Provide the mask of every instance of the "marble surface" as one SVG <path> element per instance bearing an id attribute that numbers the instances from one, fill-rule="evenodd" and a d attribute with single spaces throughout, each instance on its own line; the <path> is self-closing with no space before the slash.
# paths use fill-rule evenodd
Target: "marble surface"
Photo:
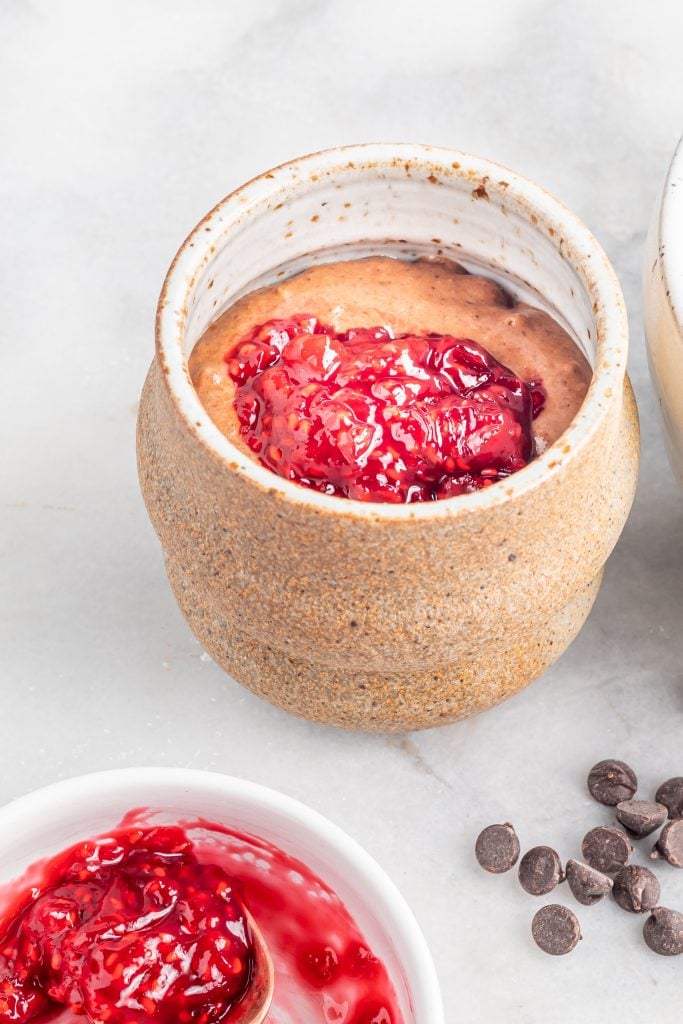
<path id="1" fill-rule="evenodd" d="M 293 0 L 258 3 L 6 0 L 0 7 L 0 305 L 2 309 L 0 603 L 3 748 L 0 799 L 82 771 L 134 764 L 186 765 L 242 774 L 300 797 L 341 824 L 376 856 L 408 896 L 434 952 L 450 1022 L 546 1024 L 615 1020 L 621 1012 L 666 1023 L 680 1020 L 680 963 L 653 956 L 640 944 L 640 922 L 610 904 L 580 911 L 585 940 L 570 958 L 547 959 L 530 944 L 529 923 L 537 904 L 508 877 L 491 878 L 476 870 L 471 850 L 478 829 L 493 820 L 514 820 L 524 845 L 553 842 L 565 857 L 577 854 L 583 831 L 610 816 L 588 801 L 582 781 L 592 762 L 609 754 L 633 761 L 648 792 L 662 778 L 683 771 L 683 507 L 665 461 L 645 359 L 641 322 L 640 267 L 647 221 L 681 124 L 683 10 L 677 0 L 600 4 L 509 0 L 477 4 Z M 344 142 L 386 139 L 426 141 L 482 153 L 536 178 L 578 212 L 602 240 L 623 282 L 632 324 L 631 370 L 642 414 L 644 457 L 638 499 L 587 626 L 561 663 L 521 696 L 487 715 L 440 731 L 387 738 L 339 733 L 289 718 L 244 692 L 201 652 L 178 613 L 165 580 L 159 548 L 138 493 L 134 453 L 136 402 L 151 354 L 155 300 L 166 268 L 184 234 L 219 197 L 260 170 L 301 153 Z M 683 910 L 683 872 L 662 869 L 665 902 Z"/>

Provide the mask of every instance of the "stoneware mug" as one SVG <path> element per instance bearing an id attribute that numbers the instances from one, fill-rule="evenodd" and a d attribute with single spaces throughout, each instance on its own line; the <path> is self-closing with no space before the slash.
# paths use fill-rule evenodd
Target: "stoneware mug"
<path id="1" fill-rule="evenodd" d="M 683 138 L 674 153 L 661 193 L 657 201 L 647 240 L 643 273 L 643 306 L 650 370 L 657 396 L 666 445 L 670 460 L 679 482 L 683 485 Z"/>
<path id="2" fill-rule="evenodd" d="M 627 320 L 620 287 L 601 247 L 574 215 L 537 185 L 492 162 L 459 152 L 414 145 L 374 144 L 337 149 L 306 157 L 263 174 L 229 195 L 190 233 L 169 270 L 158 306 L 156 352 L 142 395 L 138 426 L 139 475 L 147 507 L 163 547 L 168 575 L 182 611 L 202 645 L 227 672 L 256 693 L 290 712 L 334 725 L 367 730 L 406 730 L 443 724 L 490 707 L 520 690 L 553 663 L 579 631 L 596 596 L 606 559 L 620 534 L 632 502 L 638 464 L 638 425 L 634 397 L 625 373 L 628 341 Z M 375 253 L 409 257 L 441 253 L 490 276 L 520 298 L 546 307 L 573 336 L 595 369 L 587 397 L 566 434 L 525 468 L 486 490 L 425 504 L 368 504 L 319 493 L 278 477 L 232 445 L 209 420 L 190 382 L 186 357 L 204 330 L 236 297 L 315 263 Z"/>

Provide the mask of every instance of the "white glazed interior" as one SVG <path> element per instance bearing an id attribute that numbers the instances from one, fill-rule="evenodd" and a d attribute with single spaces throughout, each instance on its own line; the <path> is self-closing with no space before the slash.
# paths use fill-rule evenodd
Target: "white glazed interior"
<path id="1" fill-rule="evenodd" d="M 168 274 L 159 305 L 157 342 L 177 404 L 201 442 L 247 477 L 293 501 L 342 514 L 395 518 L 450 515 L 508 500 L 563 468 L 557 444 L 504 484 L 471 494 L 422 505 L 367 504 L 322 494 L 281 479 L 237 449 L 217 430 L 204 411 L 190 382 L 185 358 L 205 328 L 235 299 L 257 285 L 269 283 L 315 262 L 380 252 L 409 256 L 440 252 L 487 272 L 520 296 L 545 305 L 568 328 L 594 366 L 594 379 L 582 408 L 561 441 L 575 452 L 590 438 L 611 399 L 621 394 L 627 351 L 627 324 L 620 289 L 606 256 L 592 235 L 564 206 L 533 183 L 496 164 L 459 152 L 422 146 L 382 144 L 350 147 L 314 154 L 266 173 L 225 198 L 196 228 L 180 250 Z"/>
<path id="2" fill-rule="evenodd" d="M 32 863 L 63 850 L 78 840 L 104 832 L 115 825 L 132 809 L 143 807 L 159 812 L 167 822 L 200 817 L 265 839 L 306 864 L 339 894 L 372 948 L 385 963 L 398 995 L 407 1024 L 444 1024 L 443 1009 L 434 966 L 421 931 L 402 896 L 376 862 L 342 830 L 306 806 L 265 787 L 221 774 L 183 769 L 130 768 L 77 777 L 34 792 L 0 808 L 0 886 L 18 878 Z"/>
<path id="3" fill-rule="evenodd" d="M 663 191 L 660 224 L 661 250 L 669 298 L 682 336 L 683 334 L 683 137 L 678 144 L 671 163 Z"/>
<path id="4" fill-rule="evenodd" d="M 644 296 L 644 314 L 650 367 L 659 402 L 668 454 L 679 480 L 683 485 L 683 139 L 681 139 L 672 159 L 661 194 L 658 200 L 647 241 L 643 274 Z"/>

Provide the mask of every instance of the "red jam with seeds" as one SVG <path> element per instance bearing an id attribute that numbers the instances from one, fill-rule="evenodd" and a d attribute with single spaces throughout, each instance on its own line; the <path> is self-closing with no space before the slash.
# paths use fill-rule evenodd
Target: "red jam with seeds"
<path id="1" fill-rule="evenodd" d="M 55 860 L 39 889 L 34 889 L 3 929 L 0 948 L 0 1022 L 23 1022 L 55 1009 L 57 1003 L 102 1024 L 138 1024 L 152 1020 L 165 1024 L 210 1024 L 224 1020 L 249 986 L 253 962 L 249 928 L 233 881 L 219 866 L 199 864 L 182 829 L 166 827 L 126 832 L 81 844 Z"/>
<path id="2" fill-rule="evenodd" d="M 30 868 L 23 879 L 0 893 L 10 904 L 0 914 L 0 1023 L 70 1019 L 73 1013 L 99 1024 L 229 1024 L 233 1008 L 248 989 L 253 967 L 251 939 L 243 908 L 247 905 L 262 932 L 273 961 L 276 991 L 265 1024 L 407 1024 L 383 962 L 371 951 L 340 898 L 304 864 L 266 841 L 204 821 L 154 828 L 150 811 L 131 811 L 119 828 L 102 837 L 84 842 L 46 862 Z"/>
<path id="3" fill-rule="evenodd" d="M 484 488 L 524 467 L 533 456 L 532 420 L 544 409 L 545 393 L 539 382 L 524 382 L 475 341 L 434 334 L 393 336 L 386 327 L 358 328 L 341 333 L 305 314 L 282 320 L 272 320 L 256 327 L 225 357 L 227 372 L 236 385 L 235 406 L 243 438 L 264 465 L 283 477 L 324 492 L 364 501 L 401 503 L 434 500 Z"/>

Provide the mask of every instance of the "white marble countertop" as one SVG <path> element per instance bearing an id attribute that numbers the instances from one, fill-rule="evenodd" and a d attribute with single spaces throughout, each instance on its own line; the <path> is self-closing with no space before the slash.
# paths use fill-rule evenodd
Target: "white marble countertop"
<path id="1" fill-rule="evenodd" d="M 608 818 L 583 792 L 587 768 L 603 755 L 630 759 L 647 787 L 683 769 L 683 503 L 665 462 L 646 365 L 640 311 L 640 259 L 652 204 L 681 127 L 683 9 L 676 0 L 603 4 L 499 0 L 488 4 L 372 2 L 119 2 L 11 0 L 0 7 L 0 303 L 2 307 L 0 594 L 3 747 L 0 799 L 78 772 L 123 765 L 164 764 L 218 769 L 279 787 L 335 819 L 373 853 L 407 894 L 434 952 L 450 1022 L 548 1024 L 615 1021 L 620 1013 L 665 1024 L 680 1020 L 680 962 L 654 957 L 639 941 L 640 922 L 608 904 L 580 912 L 585 940 L 570 958 L 547 959 L 529 942 L 529 921 L 537 906 L 509 877 L 491 878 L 476 870 L 471 852 L 474 836 L 489 821 L 513 819 L 525 846 L 547 841 L 572 857 L 587 826 Z M 166 267 L 187 230 L 227 191 L 264 168 L 299 154 L 339 143 L 385 139 L 424 141 L 479 152 L 532 176 L 574 208 L 602 240 L 622 280 L 632 325 L 631 370 L 640 405 L 645 453 L 637 502 L 587 626 L 562 661 L 524 694 L 483 717 L 437 731 L 390 738 L 344 734 L 291 719 L 242 690 L 203 655 L 175 607 L 137 487 L 134 448 L 136 402 L 151 355 L 154 305 Z M 663 871 L 664 901 L 683 910 L 683 872 Z"/>

